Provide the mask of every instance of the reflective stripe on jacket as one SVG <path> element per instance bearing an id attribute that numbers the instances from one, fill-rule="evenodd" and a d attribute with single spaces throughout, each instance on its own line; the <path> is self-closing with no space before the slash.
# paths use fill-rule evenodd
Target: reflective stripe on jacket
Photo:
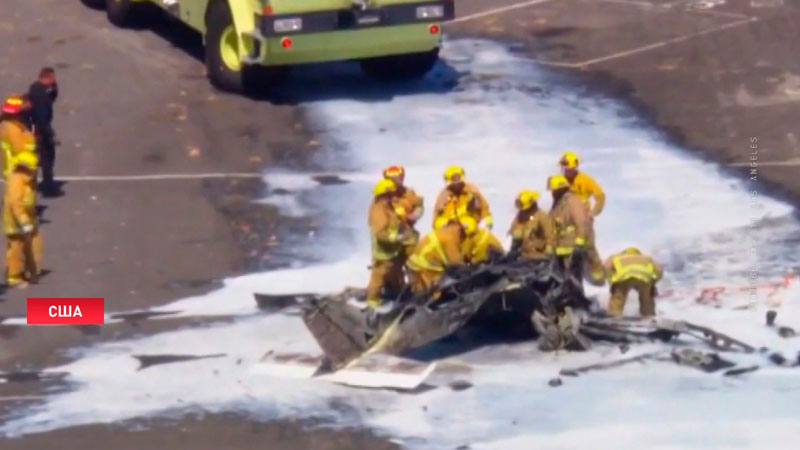
<path id="1" fill-rule="evenodd" d="M 8 176 L 2 214 L 4 234 L 9 235 L 16 235 L 22 233 L 22 227 L 33 224 L 34 228 L 38 227 L 38 219 L 36 213 L 36 190 L 34 184 L 34 179 L 32 175 L 18 171 L 14 171 Z"/>
<path id="2" fill-rule="evenodd" d="M 370 207 L 368 223 L 372 237 L 372 255 L 375 260 L 382 261 L 390 260 L 399 256 L 402 249 L 402 245 L 400 232 L 400 228 L 402 221 L 397 215 L 391 202 L 387 200 L 374 200 Z"/>
<path id="3" fill-rule="evenodd" d="M 511 235 L 515 247 L 519 247 L 520 256 L 525 259 L 536 259 L 544 257 L 551 253 L 555 242 L 555 238 L 551 219 L 542 209 L 537 209 L 534 213 L 518 214 L 512 223 L 509 233 Z"/>
<path id="4" fill-rule="evenodd" d="M 21 123 L 15 120 L 4 120 L 0 125 L 0 148 L 3 154 L 3 176 L 7 177 L 14 167 L 16 163 L 16 155 L 25 151 L 32 152 L 36 152 L 36 139 L 34 134 L 30 131 Z"/>
<path id="5" fill-rule="evenodd" d="M 467 261 L 472 264 L 476 264 L 488 260 L 491 251 L 504 252 L 504 249 L 498 238 L 489 230 L 484 228 L 479 228 L 474 235 L 466 239 L 463 245 L 465 249 L 461 252 L 466 255 Z"/>
<path id="6" fill-rule="evenodd" d="M 633 279 L 640 280 L 647 283 L 651 283 L 659 280 L 662 275 L 662 268 L 651 258 L 645 255 L 627 254 L 617 254 L 610 257 L 604 265 L 609 280 L 612 284 Z"/>
<path id="7" fill-rule="evenodd" d="M 581 239 L 589 246 L 593 243 L 592 221 L 587 207 L 580 199 L 569 192 L 566 192 L 553 207 L 549 214 L 554 228 L 555 240 L 555 251 L 556 255 L 562 256 L 571 255 L 576 244 L 576 240 Z"/>
<path id="8" fill-rule="evenodd" d="M 409 257 L 407 263 L 408 268 L 415 271 L 429 271 L 440 272 L 450 265 L 463 264 L 463 258 L 461 252 L 461 246 L 463 242 L 460 228 L 456 223 L 448 226 L 438 229 L 432 231 L 420 240 Z"/>
<path id="9" fill-rule="evenodd" d="M 447 224 L 450 220 L 454 220 L 460 217 L 469 216 L 474 218 L 478 222 L 490 216 L 490 212 L 488 202 L 476 186 L 470 183 L 465 183 L 463 190 L 460 194 L 456 195 L 448 188 L 443 189 L 438 196 L 434 208 L 434 220 L 433 224 L 434 228 L 438 228 Z"/>

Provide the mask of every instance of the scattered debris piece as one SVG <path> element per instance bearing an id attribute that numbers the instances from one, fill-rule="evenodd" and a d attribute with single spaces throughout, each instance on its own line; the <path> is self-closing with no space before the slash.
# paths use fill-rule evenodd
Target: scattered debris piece
<path id="1" fill-rule="evenodd" d="M 458 380 L 451 383 L 450 383 L 449 387 L 454 391 L 463 391 L 469 389 L 474 386 L 473 385 L 473 384 L 467 381 L 462 380 Z"/>
<path id="2" fill-rule="evenodd" d="M 665 351 L 659 351 L 655 352 L 650 352 L 631 357 L 611 361 L 592 364 L 570 369 L 563 369 L 558 373 L 563 376 L 577 376 L 584 373 L 600 370 L 619 367 L 630 363 L 639 362 L 643 362 L 650 359 L 654 359 L 659 356 L 664 355 L 668 352 Z"/>
<path id="3" fill-rule="evenodd" d="M 794 328 L 787 326 L 781 326 L 776 324 L 775 320 L 777 316 L 777 311 L 773 310 L 769 310 L 766 314 L 766 323 L 768 327 L 772 328 L 776 328 L 777 333 L 780 337 L 785 338 L 790 338 L 795 337 L 797 333 Z"/>
<path id="4" fill-rule="evenodd" d="M 689 348 L 685 348 L 671 352 L 672 360 L 678 364 L 696 368 L 708 373 L 712 373 L 720 370 L 734 367 L 736 364 L 722 358 L 717 353 L 705 353 L 701 351 Z"/>
<path id="5" fill-rule="evenodd" d="M 133 323 L 152 318 L 161 316 L 174 315 L 180 313 L 180 311 L 154 311 L 144 310 L 142 311 L 138 311 L 115 313 L 110 314 L 110 319 L 122 320 L 126 322 L 131 322 Z"/>
<path id="6" fill-rule="evenodd" d="M 771 354 L 768 357 L 770 361 L 777 365 L 782 366 L 786 365 L 790 362 L 781 354 L 776 352 Z"/>
<path id="7" fill-rule="evenodd" d="M 755 365 L 753 366 L 749 366 L 747 367 L 730 369 L 724 372 L 723 376 L 736 376 L 748 373 L 754 372 L 759 369 L 759 366 Z"/>
<path id="8" fill-rule="evenodd" d="M 796 332 L 793 328 L 785 326 L 782 326 L 778 328 L 778 333 L 780 337 L 786 338 L 790 338 L 796 336 Z"/>
<path id="9" fill-rule="evenodd" d="M 19 370 L 21 371 L 0 372 L 0 383 L 31 382 L 35 382 L 61 379 L 67 376 L 69 372 L 50 372 L 30 370 Z"/>
<path id="10" fill-rule="evenodd" d="M 350 182 L 341 178 L 337 175 L 333 174 L 334 175 L 317 175 L 312 177 L 313 180 L 323 185 L 331 185 L 346 184 Z"/>
<path id="11" fill-rule="evenodd" d="M 563 383 L 563 381 L 558 377 L 554 378 L 553 378 L 548 381 L 548 385 L 551 387 L 557 387 L 562 385 Z"/>
<path id="12" fill-rule="evenodd" d="M 177 355 L 173 354 L 151 355 L 131 355 L 140 362 L 140 367 L 136 370 L 143 370 L 149 367 L 157 365 L 178 362 L 192 361 L 194 360 L 216 358 L 227 356 L 223 353 L 217 353 L 219 354 L 199 355 Z"/>
<path id="13" fill-rule="evenodd" d="M 769 310 L 766 314 L 766 321 L 767 325 L 771 327 L 774 326 L 774 323 L 777 315 L 777 311 L 773 310 Z"/>
<path id="14" fill-rule="evenodd" d="M 284 295 L 280 294 L 260 294 L 256 293 L 254 296 L 258 307 L 261 311 L 270 312 L 279 312 L 287 308 L 294 306 L 298 306 L 308 299 L 315 297 L 315 294 L 288 294 Z"/>

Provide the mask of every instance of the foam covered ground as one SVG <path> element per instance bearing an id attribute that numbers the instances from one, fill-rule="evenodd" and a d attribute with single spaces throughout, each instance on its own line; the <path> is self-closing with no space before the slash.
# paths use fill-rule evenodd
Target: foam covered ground
<path id="1" fill-rule="evenodd" d="M 312 249 L 326 262 L 316 266 L 255 274 L 227 280 L 223 288 L 207 295 L 183 299 L 162 308 L 192 314 L 242 314 L 235 322 L 167 332 L 149 337 L 76 350 L 75 362 L 52 369 L 69 371 L 72 391 L 52 394 L 42 404 L 20 411 L 0 428 L 7 436 L 87 423 L 110 422 L 144 415 L 179 414 L 188 408 L 245 412 L 261 419 L 322 417 L 331 426 L 368 426 L 413 448 L 454 448 L 465 444 L 490 449 L 658 448 L 794 448 L 800 436 L 800 377 L 796 369 L 769 367 L 739 378 L 724 378 L 657 361 L 567 379 L 558 389 L 546 385 L 560 368 L 621 357 L 616 347 L 599 345 L 588 353 L 540 354 L 532 343 L 486 347 L 458 356 L 451 366 L 470 368 L 465 372 L 443 370 L 431 379 L 438 388 L 416 394 L 362 390 L 315 382 L 271 378 L 251 373 L 252 366 L 266 350 L 319 351 L 297 316 L 257 314 L 252 293 L 330 292 L 366 284 L 369 247 L 365 216 L 371 189 L 384 165 L 401 164 L 407 167 L 407 183 L 425 196 L 429 207 L 442 185 L 442 170 L 451 163 L 464 166 L 469 179 L 479 185 L 491 204 L 498 234 L 504 235 L 513 215 L 513 196 L 523 188 L 543 189 L 547 176 L 557 172 L 557 157 L 568 147 L 583 156 L 582 168 L 597 178 L 607 191 L 607 207 L 595 223 L 601 255 L 635 244 L 665 262 L 667 267 L 658 314 L 709 325 L 758 346 L 768 346 L 792 356 L 800 349 L 800 340 L 784 340 L 762 324 L 767 306 L 779 307 L 778 322 L 800 326 L 800 293 L 796 284 L 777 290 L 766 285 L 797 266 L 800 225 L 789 205 L 752 192 L 759 187 L 722 173 L 715 167 L 668 143 L 622 103 L 596 94 L 577 80 L 560 77 L 510 53 L 502 44 L 462 39 L 447 43 L 443 54 L 445 62 L 424 83 L 399 89 L 401 94 L 377 99 L 369 92 L 388 88 L 369 85 L 363 99 L 319 101 L 305 105 L 307 115 L 324 144 L 317 164 L 334 170 L 351 183 L 322 186 L 309 180 L 311 175 L 284 171 L 265 174 L 271 190 L 288 189 L 293 196 L 266 197 L 294 215 L 314 213 L 326 220 Z M 227 354 L 221 358 L 157 366 L 140 371 L 131 355 L 148 353 Z M 694 302 L 699 292 L 707 286 L 725 286 L 715 307 Z M 764 363 L 757 355 L 732 355 L 738 363 Z M 447 386 L 454 379 L 469 381 L 473 388 L 457 391 Z M 656 344 L 634 347 L 627 355 L 655 350 Z M 742 161 L 749 157 L 749 142 L 742 142 Z M 746 289 L 752 279 L 759 288 L 753 296 Z M 594 289 L 602 304 L 608 300 L 604 290 Z M 432 219 L 427 214 L 420 223 L 426 232 Z M 629 302 L 627 312 L 636 312 L 636 301 Z"/>

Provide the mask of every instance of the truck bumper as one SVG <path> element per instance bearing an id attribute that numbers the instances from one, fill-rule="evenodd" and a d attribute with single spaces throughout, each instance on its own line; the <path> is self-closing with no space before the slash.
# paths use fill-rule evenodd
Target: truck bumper
<path id="1" fill-rule="evenodd" d="M 454 18 L 453 0 L 440 0 L 416 3 L 393 5 L 377 9 L 325 11 L 301 14 L 256 16 L 257 29 L 248 36 L 252 41 L 251 54 L 243 56 L 243 63 L 263 65 L 290 65 L 306 63 L 358 59 L 381 56 L 430 51 L 441 44 L 441 22 Z M 288 18 L 300 18 L 303 24 L 301 29 L 282 33 L 275 31 L 275 21 Z M 417 18 L 417 7 L 438 6 L 443 7 L 444 15 L 436 18 Z"/>
<path id="2" fill-rule="evenodd" d="M 367 29 L 363 30 L 307 34 L 283 37 L 272 37 L 264 39 L 260 58 L 248 62 L 264 65 L 291 65 L 307 63 L 349 60 L 389 55 L 429 51 L 439 46 L 441 42 L 441 32 L 431 34 L 429 23 L 410 25 Z"/>

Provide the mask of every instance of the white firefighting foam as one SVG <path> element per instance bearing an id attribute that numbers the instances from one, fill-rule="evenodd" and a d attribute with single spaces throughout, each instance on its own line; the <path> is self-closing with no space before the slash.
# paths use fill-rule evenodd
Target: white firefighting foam
<path id="1" fill-rule="evenodd" d="M 227 280 L 223 289 L 162 307 L 191 314 L 254 314 L 231 323 L 175 331 L 82 349 L 74 363 L 52 369 L 68 371 L 76 389 L 55 395 L 0 427 L 8 435 L 157 414 L 179 414 L 187 408 L 242 412 L 264 420 L 311 417 L 328 419 L 337 426 L 369 426 L 414 448 L 523 448 L 552 449 L 597 447 L 634 448 L 793 448 L 800 435 L 796 409 L 800 378 L 795 370 L 768 366 L 740 378 L 724 378 L 665 363 L 638 364 L 564 380 L 564 385 L 553 389 L 546 384 L 561 368 L 623 357 L 615 347 L 599 345 L 588 353 L 539 354 L 532 343 L 486 347 L 457 356 L 450 367 L 469 366 L 467 373 L 442 371 L 431 380 L 438 388 L 417 394 L 361 390 L 315 382 L 292 381 L 253 375 L 249 369 L 267 350 L 319 352 L 299 317 L 257 315 L 252 293 L 332 292 L 366 283 L 369 248 L 365 218 L 371 187 L 385 164 L 404 164 L 407 169 L 407 183 L 424 195 L 429 206 L 441 186 L 444 166 L 459 163 L 490 200 L 498 234 L 504 234 L 513 214 L 513 196 L 522 188 L 543 189 L 546 177 L 556 171 L 559 153 L 569 147 L 583 157 L 582 168 L 596 177 L 608 192 L 607 207 L 596 222 L 601 255 L 635 244 L 668 264 L 662 292 L 673 291 L 657 305 L 660 314 L 713 326 L 758 346 L 768 346 L 793 357 L 800 348 L 800 341 L 784 340 L 763 324 L 768 286 L 753 295 L 738 287 L 765 284 L 799 262 L 796 250 L 800 226 L 787 205 L 761 195 L 751 206 L 752 186 L 719 173 L 717 169 L 666 143 L 617 101 L 593 95 L 586 87 L 560 79 L 492 42 L 466 40 L 450 42 L 443 53 L 451 68 L 440 67 L 417 93 L 382 101 L 336 100 L 308 104 L 308 113 L 328 149 L 320 156 L 358 169 L 341 175 L 352 183 L 324 186 L 308 182 L 308 174 L 266 175 L 271 190 L 284 187 L 303 201 L 282 203 L 291 211 L 318 211 L 327 221 L 314 244 L 330 263 L 306 268 L 268 272 Z M 152 353 L 206 354 L 225 353 L 226 357 L 156 366 L 140 371 L 131 355 Z M 777 322 L 800 326 L 800 293 L 796 281 L 787 289 L 777 289 L 770 301 L 781 304 Z M 719 309 L 695 303 L 694 296 L 706 285 L 725 285 Z M 474 386 L 457 392 L 447 386 L 453 379 L 466 380 Z M 634 346 L 626 356 L 654 350 L 656 345 Z M 736 362 L 764 363 L 758 356 L 739 356 Z M 742 161 L 749 157 L 749 142 L 742 142 Z M 432 218 L 426 214 L 420 225 L 426 232 Z M 753 303 L 749 310 L 733 310 L 734 305 Z M 636 311 L 636 301 L 630 300 L 628 311 Z M 605 290 L 595 290 L 605 303 Z"/>

